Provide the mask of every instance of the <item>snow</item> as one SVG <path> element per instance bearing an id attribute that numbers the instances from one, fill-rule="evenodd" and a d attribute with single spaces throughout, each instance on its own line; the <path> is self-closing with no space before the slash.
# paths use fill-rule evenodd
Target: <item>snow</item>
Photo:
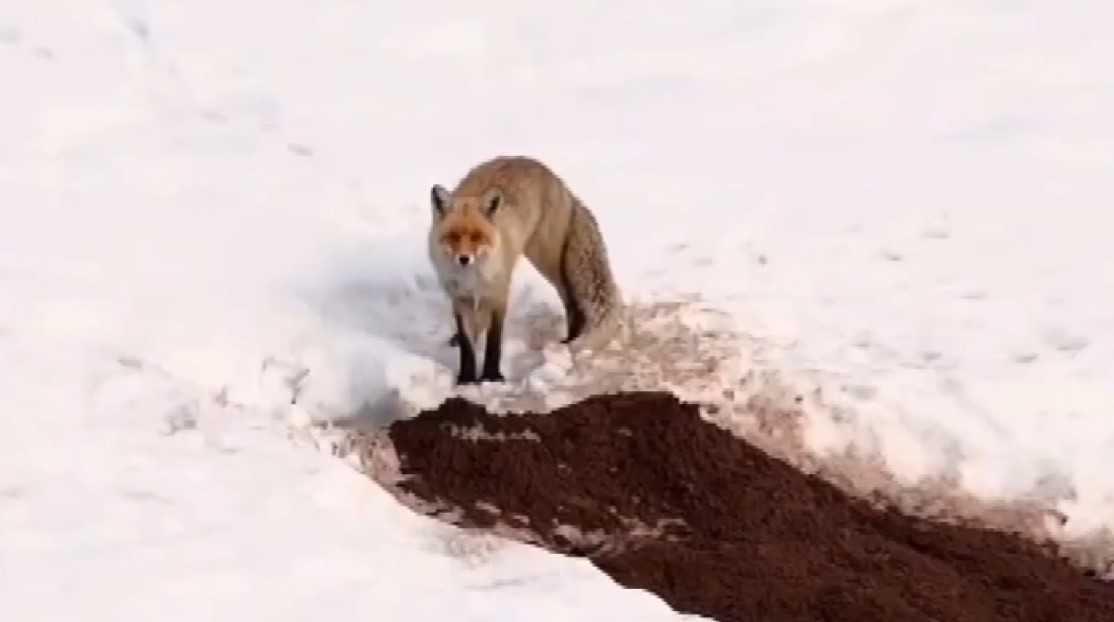
<path id="1" fill-rule="evenodd" d="M 424 246 L 430 184 L 452 184 L 469 165 L 497 153 L 529 153 L 549 162 L 597 212 L 623 287 L 637 300 L 666 300 L 686 292 L 732 314 L 738 329 L 770 346 L 756 361 L 828 392 L 809 412 L 808 440 L 815 451 L 875 453 L 905 481 L 948 473 L 962 489 L 997 500 L 1033 495 L 1066 513 L 1066 538 L 1114 525 L 1114 482 L 1103 469 L 1114 444 L 1114 246 L 1114 222 L 1105 215 L 1114 196 L 1114 43 L 1108 35 L 1114 7 L 1100 0 L 1070 3 L 806 0 L 735 3 L 594 2 L 379 5 L 349 1 L 214 2 L 49 0 L 0 8 L 0 70 L 5 86 L 0 141 L 0 362 L 0 602 L 20 620 L 300 619 L 310 614 L 398 619 L 675 619 L 652 594 L 621 589 L 589 565 L 506 542 L 471 558 L 445 549 L 464 535 L 408 512 L 346 464 L 315 446 L 304 424 L 361 411 L 380 425 L 448 395 L 454 366 L 446 307 L 432 283 Z M 531 355 L 521 313 L 560 308 L 540 278 L 525 268 L 517 285 L 507 353 L 511 384 L 543 389 L 570 368 L 558 348 Z"/>

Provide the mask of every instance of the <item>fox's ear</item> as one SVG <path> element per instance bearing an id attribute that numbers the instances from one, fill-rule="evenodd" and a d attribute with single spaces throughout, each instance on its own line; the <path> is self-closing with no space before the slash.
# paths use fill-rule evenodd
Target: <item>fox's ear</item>
<path id="1" fill-rule="evenodd" d="M 450 194 L 441 184 L 436 184 L 431 187 L 430 196 L 431 204 L 434 210 L 440 215 L 444 215 L 448 207 L 450 200 Z"/>
<path id="2" fill-rule="evenodd" d="M 486 216 L 491 217 L 502 207 L 504 200 L 504 196 L 500 188 L 492 188 L 485 194 L 481 204 L 481 208 Z"/>

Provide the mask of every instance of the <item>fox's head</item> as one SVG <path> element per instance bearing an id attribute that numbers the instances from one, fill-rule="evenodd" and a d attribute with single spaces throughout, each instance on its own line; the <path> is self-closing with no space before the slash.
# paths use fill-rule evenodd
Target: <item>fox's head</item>
<path id="1" fill-rule="evenodd" d="M 498 231 L 491 219 L 504 202 L 502 192 L 496 188 L 489 190 L 480 198 L 454 197 L 440 185 L 434 185 L 431 190 L 431 200 L 433 215 L 433 236 L 436 249 L 443 259 L 450 261 L 461 267 L 468 267 L 481 263 L 490 256 L 499 243 Z"/>

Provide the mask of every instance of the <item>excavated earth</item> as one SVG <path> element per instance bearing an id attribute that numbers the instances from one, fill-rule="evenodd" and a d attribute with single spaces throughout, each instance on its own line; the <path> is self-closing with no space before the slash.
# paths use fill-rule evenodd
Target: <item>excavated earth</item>
<path id="1" fill-rule="evenodd" d="M 757 622 L 1075 622 L 1114 622 L 1114 585 L 1092 578 L 1031 540 L 1006 533 L 910 517 L 854 498 L 822 480 L 792 468 L 699 416 L 698 408 L 663 392 L 596 396 L 547 414 L 495 414 L 457 397 L 412 419 L 395 422 L 387 431 L 404 477 L 397 486 L 429 507 L 453 508 L 454 524 L 526 534 L 525 539 L 561 553 L 584 556 L 621 585 L 653 591 L 676 610 L 722 621 Z"/>

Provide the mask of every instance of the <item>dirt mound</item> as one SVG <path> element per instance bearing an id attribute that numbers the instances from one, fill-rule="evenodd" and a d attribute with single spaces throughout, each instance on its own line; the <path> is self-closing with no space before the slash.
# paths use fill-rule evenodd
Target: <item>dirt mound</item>
<path id="1" fill-rule="evenodd" d="M 677 610 L 723 621 L 964 621 L 1114 621 L 1114 586 L 1090 578 L 1032 543 L 1012 535 L 963 526 L 938 524 L 871 507 L 818 478 L 804 474 L 700 418 L 697 407 L 660 392 L 593 397 L 545 415 L 498 415 L 457 397 L 413 419 L 394 423 L 388 431 L 405 478 L 397 486 L 427 503 L 456 511 L 452 521 L 465 526 L 500 527 L 554 550 L 586 556 L 622 585 L 653 591 Z"/>

